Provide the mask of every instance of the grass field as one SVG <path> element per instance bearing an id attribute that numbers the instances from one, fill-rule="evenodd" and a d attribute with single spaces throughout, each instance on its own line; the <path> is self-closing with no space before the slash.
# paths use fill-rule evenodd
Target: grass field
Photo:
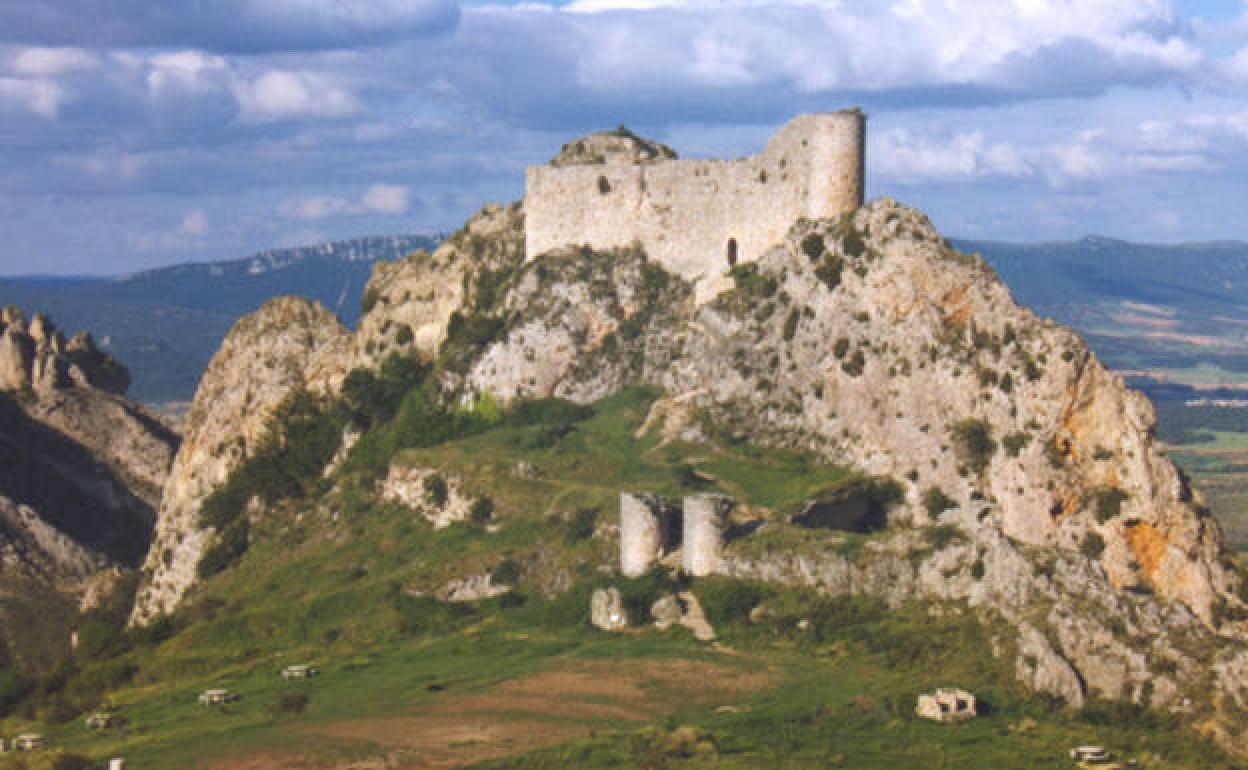
<path id="1" fill-rule="evenodd" d="M 628 603 L 645 607 L 672 588 L 662 571 L 629 581 L 599 569 L 615 562 L 614 524 L 620 490 L 645 489 L 668 495 L 717 490 L 735 494 L 752 515 L 773 518 L 810 495 L 862 480 L 800 453 L 662 442 L 655 433 L 635 437 L 656 393 L 634 389 L 598 404 L 592 415 L 564 424 L 502 427 L 433 448 L 406 450 L 399 460 L 456 477 L 469 494 L 491 496 L 494 518 L 436 530 L 413 511 L 377 502 L 368 479 L 344 479 L 324 500 L 277 505 L 256 524 L 246 556 L 199 588 L 165 633 L 130 638 L 62 673 L 0 724 L 0 735 L 38 729 L 56 748 L 94 758 L 126 757 L 130 768 L 248 769 L 409 768 L 812 768 L 1068 768 L 1071 745 L 1100 742 L 1148 767 L 1217 768 L 1232 765 L 1199 737 L 1162 716 L 1097 704 L 1076 713 L 1030 697 L 1015 683 L 1010 658 L 994 658 L 989 630 L 965 607 L 913 605 L 894 611 L 858 598 L 826 599 L 801 591 L 711 577 L 689 583 L 719 635 L 717 644 L 698 643 L 684 629 L 605 635 L 588 624 L 589 597 L 596 586 L 617 585 Z M 915 696 L 940 685 L 972 689 L 984 703 L 983 717 L 963 725 L 936 725 L 914 717 Z M 517 577 L 513 592 L 490 600 L 450 604 L 431 597 L 450 578 L 501 571 L 506 563 Z M 796 547 L 856 549 L 871 535 L 768 528 L 766 537 L 791 539 Z M 125 723 L 94 733 L 80 719 L 91 694 L 99 692 Z M 0 768 L 48 770 L 56 760 L 55 750 L 24 757 L 0 756 Z M 242 697 L 223 707 L 199 706 L 195 696 L 209 687 L 229 687 Z M 308 681 L 287 682 L 278 673 L 290 663 L 314 663 L 324 674 Z M 520 478 L 512 470 L 522 460 L 539 470 L 537 478 Z M 748 611 L 761 603 L 770 611 L 753 624 Z M 587 517 L 595 528 L 569 527 Z"/>

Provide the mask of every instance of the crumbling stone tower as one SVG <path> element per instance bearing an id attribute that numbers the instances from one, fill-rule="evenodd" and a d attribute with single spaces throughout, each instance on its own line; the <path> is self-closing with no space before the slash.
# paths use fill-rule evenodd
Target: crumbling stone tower
<path id="1" fill-rule="evenodd" d="M 662 514 L 664 509 L 657 496 L 647 493 L 620 493 L 620 558 L 621 572 L 627 577 L 636 577 L 645 573 L 654 561 L 661 557 L 664 546 Z"/>
<path id="2" fill-rule="evenodd" d="M 584 153 L 547 165 L 529 167 L 525 178 L 526 253 L 530 259 L 558 247 L 587 245 L 601 250 L 640 244 L 651 259 L 696 284 L 699 301 L 708 299 L 725 286 L 724 273 L 733 263 L 752 261 L 781 240 L 797 219 L 838 217 L 863 205 L 866 117 L 858 108 L 836 112 L 799 115 L 779 130 L 759 155 L 736 160 L 677 160 L 669 149 L 619 132 L 591 135 L 575 143 Z"/>
<path id="3" fill-rule="evenodd" d="M 682 566 L 687 573 L 695 577 L 705 576 L 716 572 L 720 567 L 725 530 L 734 502 L 731 498 L 712 494 L 685 497 L 683 502 L 684 522 Z"/>

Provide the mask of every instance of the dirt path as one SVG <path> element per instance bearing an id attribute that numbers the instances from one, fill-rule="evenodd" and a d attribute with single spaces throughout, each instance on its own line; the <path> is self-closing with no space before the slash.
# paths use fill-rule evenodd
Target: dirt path
<path id="1" fill-rule="evenodd" d="M 706 661 L 664 660 L 582 661 L 578 659 L 541 672 L 503 681 L 478 691 L 445 694 L 414 714 L 346 720 L 298 728 L 308 742 L 307 750 L 296 755 L 261 752 L 224 758 L 212 765 L 213 770 L 427 770 L 455 767 L 553 745 L 590 734 L 596 729 L 608 729 L 654 721 L 684 704 L 727 704 L 735 697 L 778 684 L 780 675 L 774 671 L 744 672 L 736 668 Z M 328 747 L 357 746 L 354 755 L 370 754 L 368 759 L 352 761 L 324 759 Z"/>

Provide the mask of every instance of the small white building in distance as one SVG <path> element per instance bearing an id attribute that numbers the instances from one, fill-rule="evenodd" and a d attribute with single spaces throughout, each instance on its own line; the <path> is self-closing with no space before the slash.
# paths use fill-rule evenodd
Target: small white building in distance
<path id="1" fill-rule="evenodd" d="M 306 664 L 293 664 L 284 668 L 281 673 L 282 678 L 287 679 L 307 679 L 319 675 L 319 670 L 313 666 Z"/>
<path id="2" fill-rule="evenodd" d="M 222 705 L 237 700 L 239 696 L 227 689 L 221 688 L 214 688 L 202 692 L 198 697 L 198 701 L 200 705 Z"/>
<path id="3" fill-rule="evenodd" d="M 28 733 L 17 736 L 13 741 L 13 749 L 16 751 L 32 751 L 46 747 L 47 743 L 46 739 L 42 734 L 34 733 Z"/>

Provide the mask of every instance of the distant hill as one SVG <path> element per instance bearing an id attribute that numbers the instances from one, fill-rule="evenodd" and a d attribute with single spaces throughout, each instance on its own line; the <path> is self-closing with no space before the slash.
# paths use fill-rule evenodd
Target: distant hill
<path id="1" fill-rule="evenodd" d="M 1112 369 L 1151 374 L 1160 379 L 1212 387 L 1248 381 L 1248 243 L 1234 241 L 1174 244 L 1144 244 L 1092 236 L 1071 242 L 1013 243 L 952 239 L 953 245 L 960 250 L 981 253 L 1011 288 L 1018 300 L 1039 312 L 1078 329 Z"/>
<path id="2" fill-rule="evenodd" d="M 189 401 L 206 364 L 233 322 L 275 296 L 296 295 L 318 300 L 351 326 L 359 319 L 359 300 L 375 261 L 400 258 L 417 248 L 432 248 L 439 240 L 432 236 L 402 235 L 369 237 L 305 247 L 265 251 L 242 259 L 170 266 L 117 277 L 84 277 L 26 276 L 0 279 L 0 305 L 14 304 L 48 313 L 66 327 L 91 329 L 102 346 L 129 366 L 133 380 L 129 396 L 140 402 Z"/>

